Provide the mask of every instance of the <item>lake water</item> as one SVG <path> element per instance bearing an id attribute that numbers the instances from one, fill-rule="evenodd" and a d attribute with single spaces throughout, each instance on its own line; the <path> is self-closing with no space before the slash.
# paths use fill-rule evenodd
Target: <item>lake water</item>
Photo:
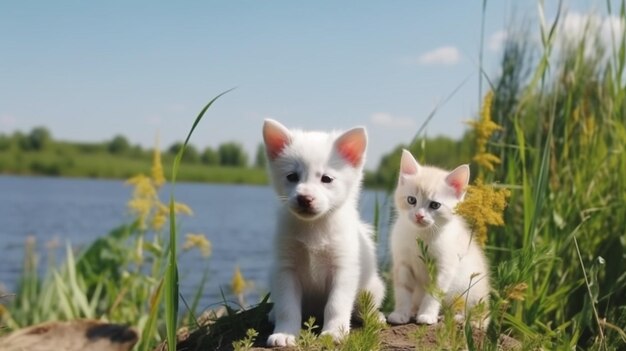
<path id="1" fill-rule="evenodd" d="M 191 301 L 204 271 L 208 267 L 209 277 L 201 303 L 202 308 L 222 301 L 220 287 L 227 291 L 235 266 L 239 266 L 245 278 L 254 282 L 255 289 L 247 294 L 247 302 L 253 303 L 268 290 L 267 284 L 272 240 L 275 230 L 275 216 L 279 203 L 270 187 L 238 185 L 218 185 L 194 183 L 178 183 L 175 190 L 176 200 L 187 204 L 194 210 L 194 216 L 179 216 L 181 243 L 185 233 L 204 233 L 212 243 L 213 251 L 209 259 L 204 259 L 197 250 L 190 251 L 181 256 L 179 263 L 181 294 Z M 133 190 L 122 181 L 60 178 L 0 176 L 0 284 L 10 291 L 15 289 L 22 267 L 25 239 L 29 236 L 35 236 L 41 256 L 45 255 L 45 244 L 55 239 L 62 244 L 57 249 L 59 257 L 64 254 L 65 243 L 69 242 L 74 248 L 84 246 L 122 224 L 131 222 L 133 218 L 127 211 L 126 204 Z M 383 208 L 381 212 L 381 223 L 388 223 L 389 211 L 385 205 L 386 197 L 384 192 L 364 191 L 360 203 L 360 211 L 364 220 L 372 223 L 377 199 Z M 387 226 L 382 225 L 380 230 L 379 261 L 384 262 L 388 261 L 386 246 Z M 169 199 L 169 189 L 162 189 L 161 200 Z M 47 261 L 42 257 L 40 263 Z"/>

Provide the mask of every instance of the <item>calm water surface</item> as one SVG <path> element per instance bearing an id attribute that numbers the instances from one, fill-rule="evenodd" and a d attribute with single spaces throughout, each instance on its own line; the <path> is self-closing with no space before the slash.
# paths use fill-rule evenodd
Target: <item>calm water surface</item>
<path id="1" fill-rule="evenodd" d="M 74 247 L 84 246 L 122 224 L 131 222 L 133 218 L 128 213 L 126 205 L 131 196 L 132 188 L 125 185 L 123 181 L 58 178 L 0 176 L 0 283 L 8 290 L 14 290 L 22 268 L 25 238 L 33 235 L 37 240 L 42 262 L 46 262 L 46 243 L 57 240 L 62 246 L 56 249 L 58 256 L 64 255 L 64 246 L 67 241 Z M 190 205 L 195 215 L 179 217 L 180 233 L 204 233 L 213 244 L 213 252 L 209 259 L 204 259 L 196 249 L 182 255 L 179 264 L 181 279 L 181 293 L 191 301 L 205 269 L 209 271 L 209 278 L 201 304 L 203 308 L 221 301 L 220 287 L 227 291 L 235 265 L 239 266 L 245 278 L 253 281 L 255 288 L 248 295 L 248 302 L 254 302 L 266 292 L 272 240 L 275 230 L 275 216 L 279 203 L 270 187 L 238 185 L 219 185 L 188 183 L 178 183 L 175 190 L 176 200 Z M 377 197 L 381 207 L 385 202 L 385 193 L 364 191 L 360 204 L 360 211 L 365 221 L 372 222 Z M 386 226 L 382 226 L 378 257 L 382 261 L 387 261 L 386 246 Z M 381 223 L 387 223 L 389 210 L 382 208 L 381 213 Z M 162 201 L 169 197 L 169 189 L 162 189 L 161 194 Z M 180 235 L 182 243 L 185 235 Z"/>

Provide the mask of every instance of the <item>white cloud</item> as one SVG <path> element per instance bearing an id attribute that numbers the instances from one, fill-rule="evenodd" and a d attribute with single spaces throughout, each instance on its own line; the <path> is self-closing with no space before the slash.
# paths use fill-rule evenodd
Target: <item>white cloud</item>
<path id="1" fill-rule="evenodd" d="M 454 65 L 460 61 L 460 52 L 456 47 L 452 46 L 444 46 L 435 49 L 431 51 L 425 53 L 419 56 L 418 63 L 425 65 Z"/>
<path id="2" fill-rule="evenodd" d="M 560 26 L 562 39 L 566 42 L 576 43 L 582 39 L 587 34 L 597 34 L 599 39 L 604 47 L 610 50 L 612 47 L 613 36 L 615 36 L 615 42 L 619 44 L 625 25 L 624 21 L 621 17 L 614 15 L 601 17 L 595 14 L 583 14 L 575 12 L 571 12 L 565 16 Z M 585 50 L 592 50 L 593 40 L 587 40 L 588 46 Z M 587 38 L 594 39 L 592 36 Z"/>
<path id="3" fill-rule="evenodd" d="M 385 112 L 380 112 L 372 114 L 370 118 L 370 122 L 374 125 L 389 128 L 414 128 L 416 125 L 415 121 L 409 118 L 405 117 L 397 117 Z"/>
<path id="4" fill-rule="evenodd" d="M 489 37 L 487 45 L 489 50 L 493 52 L 500 52 L 502 49 L 508 37 L 508 32 L 505 30 L 500 30 L 496 32 L 495 32 Z"/>

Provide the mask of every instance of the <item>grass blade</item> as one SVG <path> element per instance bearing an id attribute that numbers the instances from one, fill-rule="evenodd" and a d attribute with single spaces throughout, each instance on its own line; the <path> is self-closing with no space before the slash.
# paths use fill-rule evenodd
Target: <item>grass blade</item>
<path id="1" fill-rule="evenodd" d="M 186 147 L 193 132 L 204 115 L 211 105 L 221 96 L 233 90 L 229 89 L 213 98 L 200 112 L 196 118 L 182 146 L 175 157 L 172 172 L 172 189 L 169 202 L 170 236 L 170 241 L 167 267 L 165 277 L 165 302 L 166 330 L 168 350 L 172 351 L 176 349 L 177 313 L 178 315 L 178 279 L 177 258 L 176 239 L 177 241 L 174 190 L 178 169 Z"/>

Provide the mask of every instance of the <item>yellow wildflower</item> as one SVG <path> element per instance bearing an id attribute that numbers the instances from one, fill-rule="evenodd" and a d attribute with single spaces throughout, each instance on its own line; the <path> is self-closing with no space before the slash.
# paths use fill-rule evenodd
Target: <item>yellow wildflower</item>
<path id="1" fill-rule="evenodd" d="M 198 248 L 203 256 L 206 257 L 210 256 L 212 249 L 212 245 L 210 241 L 202 234 L 192 234 L 190 233 L 186 235 L 186 240 L 183 246 L 183 250 L 187 251 L 193 248 Z"/>
<path id="2" fill-rule="evenodd" d="M 161 155 L 158 146 L 158 138 L 157 140 L 153 155 L 153 162 L 151 170 L 151 177 L 141 174 L 135 176 L 127 180 L 126 184 L 134 186 L 132 197 L 128 202 L 128 206 L 132 214 L 136 215 L 141 230 L 146 230 L 148 222 L 151 229 L 155 231 L 160 231 L 167 222 L 170 212 L 168 206 L 160 201 L 158 193 L 159 189 L 165 182 L 161 160 Z M 174 205 L 174 213 L 179 214 L 192 215 L 193 213 L 190 207 L 185 204 L 176 202 Z M 205 256 L 210 255 L 210 242 L 208 246 L 203 244 L 203 254 L 206 252 Z"/>
<path id="3" fill-rule="evenodd" d="M 525 293 L 528 287 L 527 283 L 523 283 L 518 283 L 514 285 L 510 285 L 505 288 L 505 296 L 507 300 L 522 301 L 525 299 Z"/>
<path id="4" fill-rule="evenodd" d="M 240 266 L 236 266 L 231 283 L 231 288 L 233 292 L 235 295 L 239 295 L 243 294 L 248 284 L 244 278 L 239 267 Z"/>
<path id="5" fill-rule="evenodd" d="M 193 215 L 193 212 L 189 206 L 183 203 L 177 202 L 175 202 L 174 205 L 174 210 L 176 214 L 181 213 L 187 215 Z"/>
<path id="6" fill-rule="evenodd" d="M 482 109 L 478 120 L 470 121 L 468 122 L 473 128 L 476 134 L 477 153 L 473 160 L 481 166 L 490 171 L 494 171 L 494 164 L 498 164 L 502 161 L 498 157 L 492 154 L 487 151 L 487 145 L 493 133 L 503 128 L 491 120 L 491 110 L 494 95 L 493 91 L 489 91 L 484 97 Z"/>
<path id="7" fill-rule="evenodd" d="M 161 154 L 159 148 L 159 140 L 157 136 L 156 144 L 153 153 L 152 176 L 152 180 L 156 188 L 160 188 L 165 182 L 165 179 L 161 159 Z"/>
<path id="8" fill-rule="evenodd" d="M 168 219 L 169 212 L 169 208 L 162 203 L 159 202 L 156 206 L 156 209 L 151 222 L 151 226 L 154 231 L 158 231 L 162 229 L 163 225 L 164 226 Z"/>
<path id="9" fill-rule="evenodd" d="M 133 192 L 133 198 L 138 198 L 151 199 L 157 197 L 157 191 L 152 182 L 151 179 L 143 174 L 139 174 L 127 180 L 125 184 L 133 185 L 135 188 Z"/>
<path id="10" fill-rule="evenodd" d="M 451 310 L 455 312 L 455 313 L 459 313 L 464 311 L 465 305 L 465 299 L 464 295 L 456 294 L 452 300 Z"/>
<path id="11" fill-rule="evenodd" d="M 150 213 L 152 205 L 152 200 L 145 198 L 137 198 L 133 197 L 128 203 L 128 206 L 132 214 L 136 215 L 138 220 L 140 229 L 146 229 L 146 222 Z"/>
<path id="12" fill-rule="evenodd" d="M 475 185 L 468 186 L 467 192 L 464 200 L 457 205 L 455 212 L 465 218 L 480 245 L 484 245 L 487 239 L 487 225 L 493 225 L 502 226 L 504 223 L 502 214 L 506 206 L 506 200 L 510 194 L 509 190 L 504 188 L 498 189 L 490 185 L 485 185 L 480 178 L 476 180 Z"/>

